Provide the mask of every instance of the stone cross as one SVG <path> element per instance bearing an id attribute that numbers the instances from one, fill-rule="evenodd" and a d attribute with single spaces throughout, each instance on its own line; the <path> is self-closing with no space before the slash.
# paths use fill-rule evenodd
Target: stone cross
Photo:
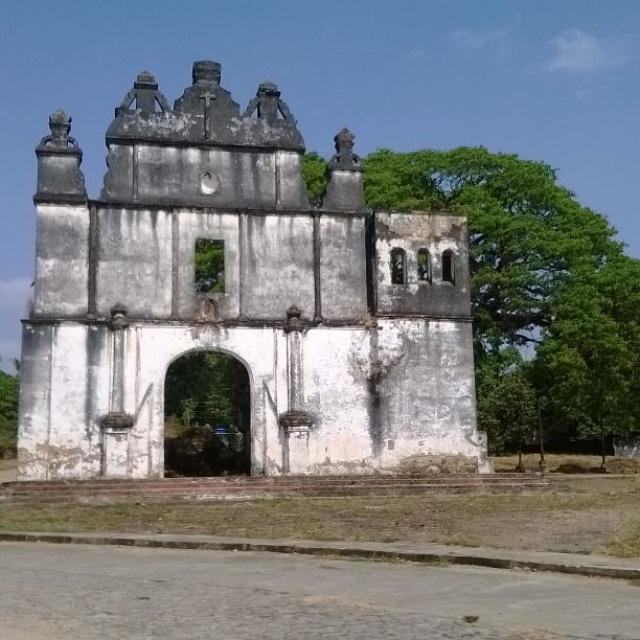
<path id="1" fill-rule="evenodd" d="M 210 109 L 211 101 L 216 99 L 215 93 L 211 93 L 208 89 L 198 97 L 204 101 L 204 137 L 209 139 L 210 133 Z"/>

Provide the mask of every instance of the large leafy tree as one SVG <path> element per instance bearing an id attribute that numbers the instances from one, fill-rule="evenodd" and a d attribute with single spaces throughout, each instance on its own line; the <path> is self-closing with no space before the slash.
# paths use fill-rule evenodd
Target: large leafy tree
<path id="1" fill-rule="evenodd" d="M 534 371 L 538 386 L 545 391 L 546 409 L 554 424 L 561 424 L 577 437 L 598 438 L 602 444 L 602 466 L 605 462 L 605 442 L 608 437 L 630 435 L 639 430 L 640 414 L 635 399 L 639 390 L 640 352 L 640 263 L 623 255 L 590 274 L 582 274 L 558 292 L 552 303 L 552 322 L 544 332 L 534 365 Z"/>
<path id="2" fill-rule="evenodd" d="M 523 471 L 522 452 L 525 445 L 532 440 L 535 431 L 536 417 L 536 396 L 534 388 L 528 379 L 524 368 L 512 368 L 501 372 L 492 367 L 490 374 L 482 379 L 483 389 L 479 395 L 478 410 L 479 425 L 487 433 L 494 453 L 503 453 L 508 450 L 515 450 L 518 454 L 517 471 Z"/>

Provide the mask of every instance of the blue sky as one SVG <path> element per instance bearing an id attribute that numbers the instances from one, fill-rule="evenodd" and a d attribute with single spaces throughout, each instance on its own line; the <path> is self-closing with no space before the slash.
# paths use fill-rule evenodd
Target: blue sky
<path id="1" fill-rule="evenodd" d="M 558 169 L 559 181 L 572 189 L 583 203 L 608 216 L 632 255 L 640 257 L 640 221 L 636 213 L 640 144 L 640 4 L 635 0 L 337 0 L 307 1 L 85 0 L 3 0 L 0 9 L 0 72 L 4 97 L 0 103 L 2 200 L 0 247 L 0 353 L 5 363 L 19 352 L 20 321 L 33 271 L 35 212 L 32 203 L 36 173 L 34 147 L 47 130 L 47 115 L 60 106 L 73 116 L 73 133 L 85 152 L 83 166 L 90 194 L 97 197 L 105 167 L 104 135 L 114 110 L 141 69 L 153 71 L 170 103 L 189 85 L 192 60 L 213 58 L 223 64 L 222 83 L 244 107 L 263 79 L 277 82 L 297 119 L 308 148 L 329 156 L 333 135 L 344 125 L 355 131 L 358 152 L 365 154 L 383 146 L 401 150 L 478 145 L 546 162 Z"/>

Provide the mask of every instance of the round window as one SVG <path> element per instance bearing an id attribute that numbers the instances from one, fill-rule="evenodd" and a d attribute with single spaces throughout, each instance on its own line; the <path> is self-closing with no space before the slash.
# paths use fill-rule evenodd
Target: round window
<path id="1" fill-rule="evenodd" d="M 217 192 L 218 186 L 218 181 L 216 177 L 210 172 L 205 172 L 201 179 L 201 183 L 200 187 L 203 194 L 207 195 L 211 195 Z"/>

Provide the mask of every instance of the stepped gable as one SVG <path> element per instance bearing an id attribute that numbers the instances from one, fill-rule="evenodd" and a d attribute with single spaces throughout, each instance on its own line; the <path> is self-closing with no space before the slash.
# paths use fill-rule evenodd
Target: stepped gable
<path id="1" fill-rule="evenodd" d="M 193 64 L 192 78 L 193 82 L 175 102 L 173 110 L 169 108 L 167 100 L 160 91 L 153 75 L 146 71 L 139 74 L 133 87 L 125 96 L 121 104 L 116 110 L 116 116 L 107 131 L 107 143 L 131 140 L 196 145 L 253 147 L 299 151 L 304 151 L 304 142 L 287 104 L 282 100 L 277 86 L 271 82 L 262 82 L 245 112 L 241 115 L 239 105 L 233 100 L 229 91 L 221 87 L 221 65 L 212 61 L 198 61 Z"/>

